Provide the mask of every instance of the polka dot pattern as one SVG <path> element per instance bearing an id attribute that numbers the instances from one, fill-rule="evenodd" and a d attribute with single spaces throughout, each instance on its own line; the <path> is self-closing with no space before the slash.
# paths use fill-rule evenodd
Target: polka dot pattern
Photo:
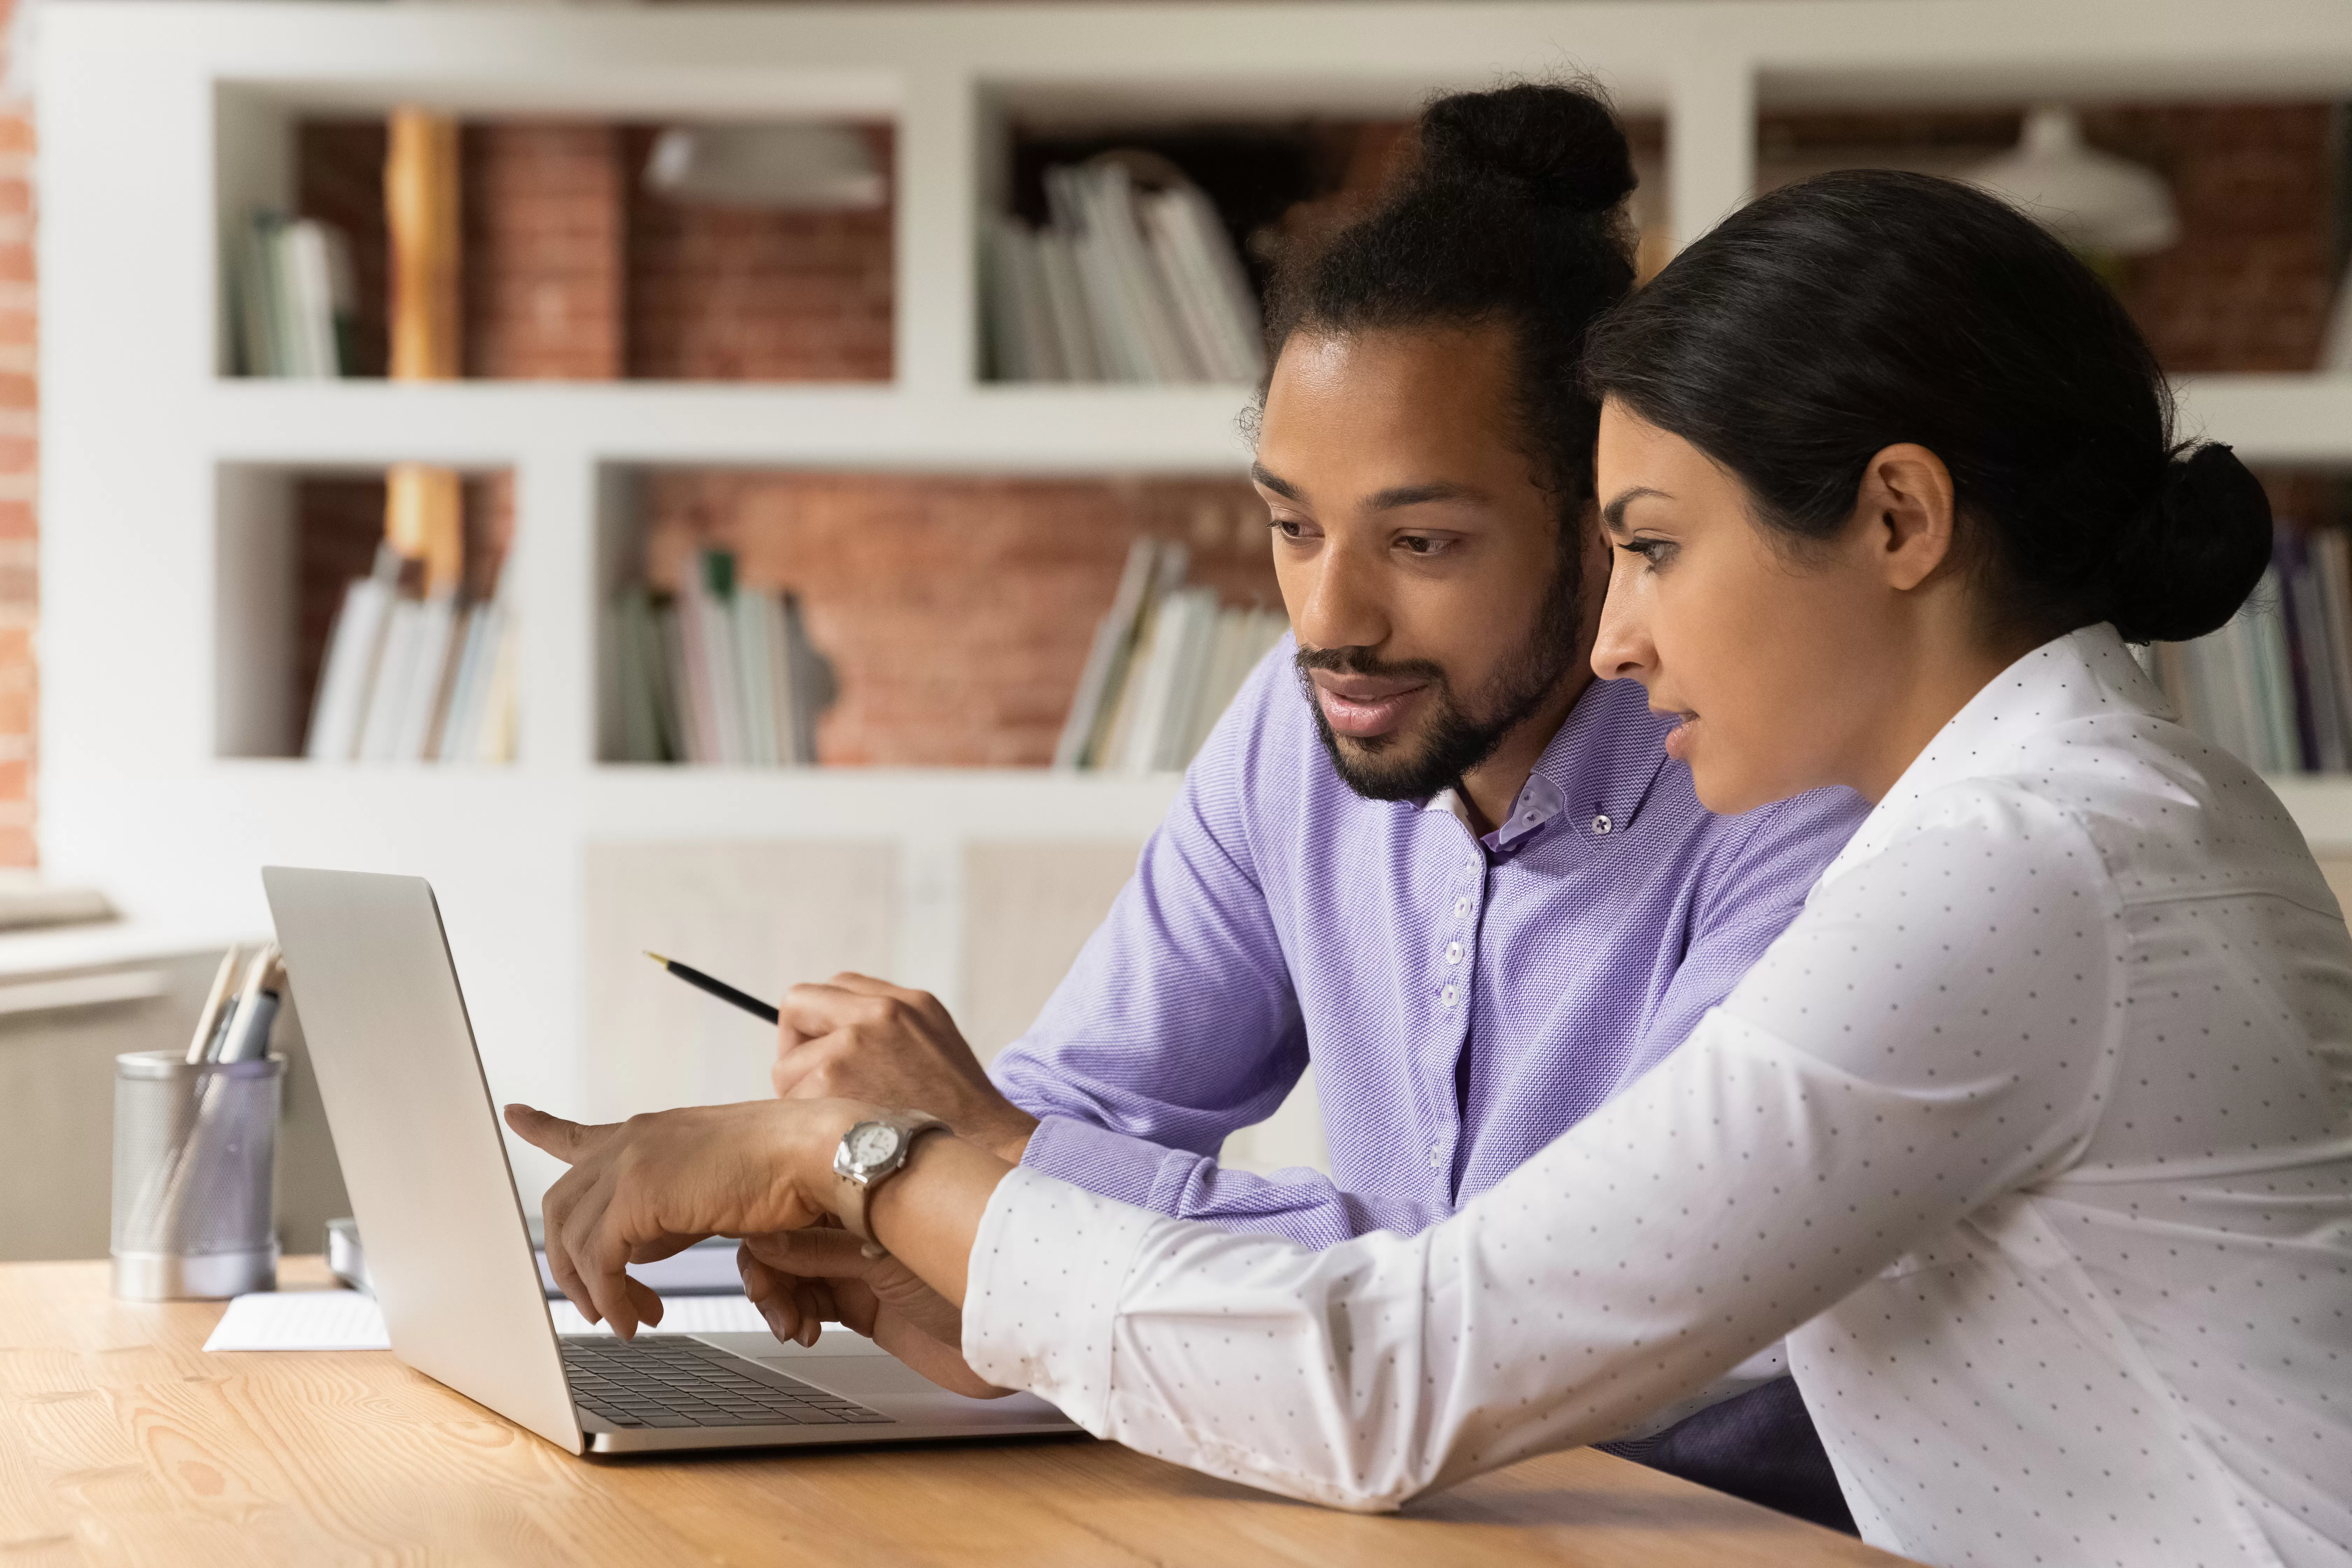
<path id="1" fill-rule="evenodd" d="M 1927 1564 L 2350 1564 L 2352 1542 L 2352 938 L 2293 826 L 2258 778 L 2160 717 L 2159 700 L 2112 630 L 2098 627 L 2048 644 L 1995 679 L 1930 744 L 1815 888 L 1804 912 L 1679 1051 L 1446 1222 L 1411 1237 L 1378 1232 L 1326 1250 L 1160 1217 L 1023 1171 L 992 1202 L 965 1315 L 967 1351 L 987 1375 L 1034 1387 L 1107 1436 L 1232 1479 L 1343 1507 L 1376 1510 L 1534 1452 L 1609 1436 L 1786 1333 L 1793 1369 L 1867 1539 Z"/>

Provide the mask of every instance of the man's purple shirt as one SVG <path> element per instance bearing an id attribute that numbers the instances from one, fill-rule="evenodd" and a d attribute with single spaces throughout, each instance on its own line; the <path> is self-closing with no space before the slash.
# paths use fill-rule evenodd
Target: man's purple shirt
<path id="1" fill-rule="evenodd" d="M 1099 1194 L 1161 1212 L 1328 1245 L 1373 1228 L 1418 1233 L 1502 1178 L 1680 1044 L 1798 912 L 1807 890 L 1865 814 L 1858 795 L 1827 789 L 1729 818 L 1699 805 L 1686 768 L 1662 750 L 1671 721 L 1651 714 L 1635 681 L 1594 682 L 1545 752 L 1507 823 L 1480 841 L 1446 804 L 1366 801 L 1339 780 L 1320 742 L 1286 641 L 1258 668 L 1202 749 L 1130 880 L 1030 1030 L 996 1058 L 991 1074 L 1011 1099 L 1042 1119 L 1023 1163 Z M 1264 1177 L 1215 1163 L 1223 1139 L 1276 1110 L 1313 1061 L 1332 1173 L 1297 1168 Z"/>

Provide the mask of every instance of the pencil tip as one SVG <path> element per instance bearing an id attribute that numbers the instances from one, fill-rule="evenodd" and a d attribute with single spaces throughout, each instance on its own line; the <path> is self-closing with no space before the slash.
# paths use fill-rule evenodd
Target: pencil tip
<path id="1" fill-rule="evenodd" d="M 658 963 L 667 966 L 670 961 L 664 956 L 649 950 L 643 950 L 646 956 Z"/>

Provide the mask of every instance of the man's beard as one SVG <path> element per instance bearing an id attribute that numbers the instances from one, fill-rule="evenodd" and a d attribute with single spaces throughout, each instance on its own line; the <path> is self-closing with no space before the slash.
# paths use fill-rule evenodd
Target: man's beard
<path id="1" fill-rule="evenodd" d="M 1382 661 L 1360 646 L 1297 650 L 1295 663 L 1321 740 L 1339 778 L 1360 795 L 1373 800 L 1418 800 L 1436 795 L 1484 762 L 1556 691 L 1580 658 L 1579 633 L 1581 623 L 1581 556 L 1564 531 L 1559 558 L 1528 639 L 1485 682 L 1473 704 L 1459 700 L 1443 667 L 1427 660 Z M 1426 681 L 1434 708 L 1417 737 L 1391 732 L 1342 744 L 1327 720 L 1307 672 L 1317 669 L 1343 674 Z"/>

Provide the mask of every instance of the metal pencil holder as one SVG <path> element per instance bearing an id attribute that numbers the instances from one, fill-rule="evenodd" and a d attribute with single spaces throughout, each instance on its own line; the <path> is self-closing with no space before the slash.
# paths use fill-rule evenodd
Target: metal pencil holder
<path id="1" fill-rule="evenodd" d="M 275 1233 L 274 1153 L 285 1068 L 281 1056 L 239 1062 L 189 1065 L 180 1052 L 139 1052 L 116 1057 L 111 1250 L 113 1290 L 119 1298 L 145 1300 L 217 1299 L 274 1288 L 278 1252 Z"/>

